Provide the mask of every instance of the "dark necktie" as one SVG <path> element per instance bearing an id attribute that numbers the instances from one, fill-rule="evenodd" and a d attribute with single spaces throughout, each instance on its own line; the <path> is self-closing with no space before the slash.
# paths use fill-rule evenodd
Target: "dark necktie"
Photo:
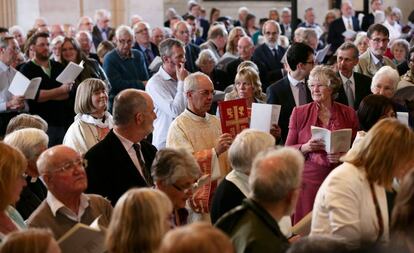
<path id="1" fill-rule="evenodd" d="M 151 50 L 147 48 L 146 50 L 145 48 L 144 54 L 145 52 L 145 57 L 148 64 L 149 65 L 150 65 L 153 59 L 152 57 Z"/>
<path id="2" fill-rule="evenodd" d="M 136 153 L 137 158 L 141 168 L 142 173 L 146 182 L 148 186 L 153 186 L 153 181 L 149 170 L 146 168 L 145 163 L 142 158 L 141 155 L 140 148 L 140 144 L 138 143 L 134 144 L 133 143 L 133 147 Z"/>
<path id="3" fill-rule="evenodd" d="M 307 103 L 306 87 L 305 86 L 304 82 L 299 82 L 297 85 L 299 89 L 299 105 L 303 105 Z"/>

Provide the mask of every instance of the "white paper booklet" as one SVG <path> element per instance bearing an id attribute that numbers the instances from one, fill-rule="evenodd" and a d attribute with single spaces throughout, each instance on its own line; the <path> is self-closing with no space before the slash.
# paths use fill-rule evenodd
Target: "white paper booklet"
<path id="1" fill-rule="evenodd" d="M 81 253 L 105 253 L 104 239 L 105 241 L 105 231 L 100 229 L 98 223 L 99 216 L 90 226 L 80 223 L 79 223 L 74 226 L 61 237 L 58 241 L 58 243 L 63 253 L 74 253 L 72 252 Z"/>
<path id="2" fill-rule="evenodd" d="M 328 153 L 337 153 L 341 152 L 345 153 L 350 149 L 352 136 L 352 130 L 350 128 L 331 131 L 327 129 L 314 126 L 311 126 L 312 138 L 315 139 L 322 139 L 325 144 L 325 151 Z"/>
<path id="3" fill-rule="evenodd" d="M 397 119 L 402 123 L 408 126 L 409 126 L 409 113 L 407 112 L 397 112 Z"/>
<path id="4" fill-rule="evenodd" d="M 328 52 L 331 46 L 331 44 L 327 44 L 324 48 L 318 51 L 317 51 L 316 55 L 315 60 L 317 63 L 322 63 Z"/>
<path id="5" fill-rule="evenodd" d="M 41 82 L 42 78 L 40 77 L 34 78 L 30 80 L 21 73 L 17 71 L 12 81 L 8 90 L 10 92 L 14 95 L 17 96 L 24 96 L 26 100 L 27 99 L 34 99 Z"/>
<path id="6" fill-rule="evenodd" d="M 274 124 L 278 124 L 278 122 L 280 114 L 281 107 L 280 105 L 276 105 L 259 103 L 253 103 L 252 106 L 251 115 L 250 128 L 253 129 L 259 130 L 265 132 L 270 133 L 271 126 Z"/>
<path id="7" fill-rule="evenodd" d="M 74 82 L 74 81 L 82 71 L 84 69 L 83 64 L 84 63 L 82 60 L 81 63 L 79 65 L 75 63 L 71 62 L 66 66 L 66 67 L 56 79 L 59 82 L 63 84 L 68 83 Z"/>

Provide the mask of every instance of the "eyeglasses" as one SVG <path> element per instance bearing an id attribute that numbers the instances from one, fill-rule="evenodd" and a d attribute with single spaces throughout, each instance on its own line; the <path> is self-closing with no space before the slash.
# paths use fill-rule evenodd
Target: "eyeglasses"
<path id="1" fill-rule="evenodd" d="M 197 183 L 193 184 L 186 188 L 182 188 L 176 185 L 177 184 L 172 184 L 173 187 L 177 190 L 184 193 L 185 194 L 186 194 L 191 191 L 193 191 L 194 188 L 195 190 L 196 184 Z"/>
<path id="2" fill-rule="evenodd" d="M 371 40 L 376 44 L 378 44 L 382 42 L 382 43 L 387 44 L 388 44 L 390 40 L 387 38 L 382 39 L 380 38 L 376 38 Z"/>
<path id="3" fill-rule="evenodd" d="M 310 90 L 313 90 L 317 88 L 320 89 L 329 87 L 327 85 L 323 85 L 319 84 L 309 83 L 308 86 Z"/>
<path id="4" fill-rule="evenodd" d="M 118 40 L 118 43 L 123 45 L 128 44 L 128 45 L 132 44 L 133 41 L 131 40 L 124 40 L 120 39 L 122 40 Z"/>
<path id="5" fill-rule="evenodd" d="M 70 161 L 66 163 L 60 167 L 52 171 L 52 173 L 55 172 L 60 172 L 58 173 L 65 172 L 70 172 L 74 170 L 76 168 L 82 167 L 85 168 L 87 167 L 87 160 L 82 158 L 77 158 L 77 159 Z"/>
<path id="6" fill-rule="evenodd" d="M 216 93 L 216 91 L 214 90 L 191 90 L 194 92 L 198 92 L 200 95 L 205 96 L 213 95 L 213 97 Z"/>
<path id="7" fill-rule="evenodd" d="M 145 29 L 138 30 L 134 33 L 137 34 L 139 34 L 144 32 L 148 32 L 149 30 L 147 28 L 143 28 Z"/>
<path id="8" fill-rule="evenodd" d="M 280 34 L 277 32 L 265 32 L 265 35 L 270 36 L 275 36 Z"/>

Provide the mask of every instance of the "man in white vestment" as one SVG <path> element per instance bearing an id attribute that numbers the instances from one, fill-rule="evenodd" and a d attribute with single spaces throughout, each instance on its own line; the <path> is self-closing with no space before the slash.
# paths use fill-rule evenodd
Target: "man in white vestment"
<path id="1" fill-rule="evenodd" d="M 214 91 L 214 87 L 209 77 L 201 72 L 196 72 L 188 76 L 184 81 L 184 92 L 187 99 L 188 105 L 184 112 L 181 114 L 172 122 L 168 132 L 166 146 L 173 148 L 183 148 L 193 153 L 200 166 L 202 173 L 212 176 L 209 181 L 194 192 L 193 196 L 189 200 L 191 208 L 195 212 L 192 216 L 192 220 L 209 220 L 209 210 L 213 193 L 217 186 L 217 179 L 224 177 L 230 170 L 226 152 L 232 142 L 232 137 L 229 133 L 222 134 L 220 123 L 219 119 L 214 116 L 207 113 L 211 107 Z"/>

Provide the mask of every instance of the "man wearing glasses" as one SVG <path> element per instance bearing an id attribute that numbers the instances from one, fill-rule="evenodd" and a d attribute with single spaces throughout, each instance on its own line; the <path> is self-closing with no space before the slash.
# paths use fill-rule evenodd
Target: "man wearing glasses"
<path id="1" fill-rule="evenodd" d="M 224 177 L 229 171 L 229 166 L 227 158 L 227 150 L 232 142 L 232 137 L 229 133 L 222 134 L 219 120 L 214 116 L 207 113 L 210 109 L 213 99 L 214 91 L 214 87 L 209 77 L 201 72 L 196 72 L 188 76 L 184 81 L 184 92 L 188 102 L 188 106 L 185 111 L 181 114 L 172 122 L 168 132 L 166 146 L 170 148 L 183 148 L 192 153 L 200 165 L 202 173 L 210 175 L 211 179 L 205 186 L 198 191 L 196 191 L 190 200 L 190 205 L 193 211 L 190 220 L 209 220 L 209 205 L 217 184 L 217 179 Z"/>
<path id="2" fill-rule="evenodd" d="M 278 23 L 273 20 L 269 20 L 264 23 L 262 30 L 265 41 L 265 43 L 261 45 L 256 48 L 253 54 L 252 59 L 258 66 L 264 66 L 264 73 L 261 73 L 261 81 L 264 87 L 266 87 L 275 82 L 283 78 L 283 66 L 281 62 L 284 55 L 286 51 L 283 47 L 279 46 L 277 42 L 280 34 L 280 27 Z M 263 75 L 266 78 L 262 78 Z"/>
<path id="3" fill-rule="evenodd" d="M 150 37 L 150 27 L 148 23 L 141 21 L 134 25 L 133 29 L 135 34 L 135 42 L 133 46 L 133 49 L 139 50 L 144 55 L 145 61 L 147 68 L 149 68 L 150 65 L 157 55 L 158 57 L 159 55 L 159 51 L 157 46 L 151 42 Z M 150 74 L 149 69 L 148 71 Z"/>
<path id="4" fill-rule="evenodd" d="M 117 47 L 106 55 L 104 59 L 103 67 L 112 86 L 109 93 L 110 111 L 112 110 L 113 100 L 116 95 L 123 90 L 130 88 L 144 90 L 146 82 L 149 78 L 147 68 L 143 54 L 139 51 L 131 48 L 134 42 L 132 29 L 122 24 L 116 31 Z"/>
<path id="5" fill-rule="evenodd" d="M 372 78 L 379 69 L 383 66 L 389 66 L 395 68 L 394 62 L 384 55 L 386 52 L 389 42 L 389 32 L 387 28 L 381 24 L 375 24 L 370 26 L 367 32 L 367 35 L 369 39 L 369 47 L 366 52 L 362 54 L 359 58 L 359 62 L 356 68 L 356 72 L 363 74 Z"/>
<path id="6" fill-rule="evenodd" d="M 110 40 L 114 33 L 114 28 L 113 28 L 109 26 L 111 15 L 111 13 L 107 10 L 104 9 L 100 9 L 95 12 L 95 18 L 96 24 L 93 28 L 92 34 L 93 38 L 93 42 L 96 49 L 101 42 L 106 40 Z"/>
<path id="7" fill-rule="evenodd" d="M 41 154 L 37 162 L 38 170 L 48 190 L 47 197 L 27 220 L 28 227 L 37 227 L 48 228 L 52 230 L 55 238 L 59 238 L 77 223 L 90 224 L 99 216 L 99 224 L 105 227 L 109 224 L 112 211 L 112 207 L 109 201 L 98 195 L 84 194 L 88 184 L 85 170 L 86 162 L 76 151 L 69 147 L 60 145 L 48 149 Z"/>

